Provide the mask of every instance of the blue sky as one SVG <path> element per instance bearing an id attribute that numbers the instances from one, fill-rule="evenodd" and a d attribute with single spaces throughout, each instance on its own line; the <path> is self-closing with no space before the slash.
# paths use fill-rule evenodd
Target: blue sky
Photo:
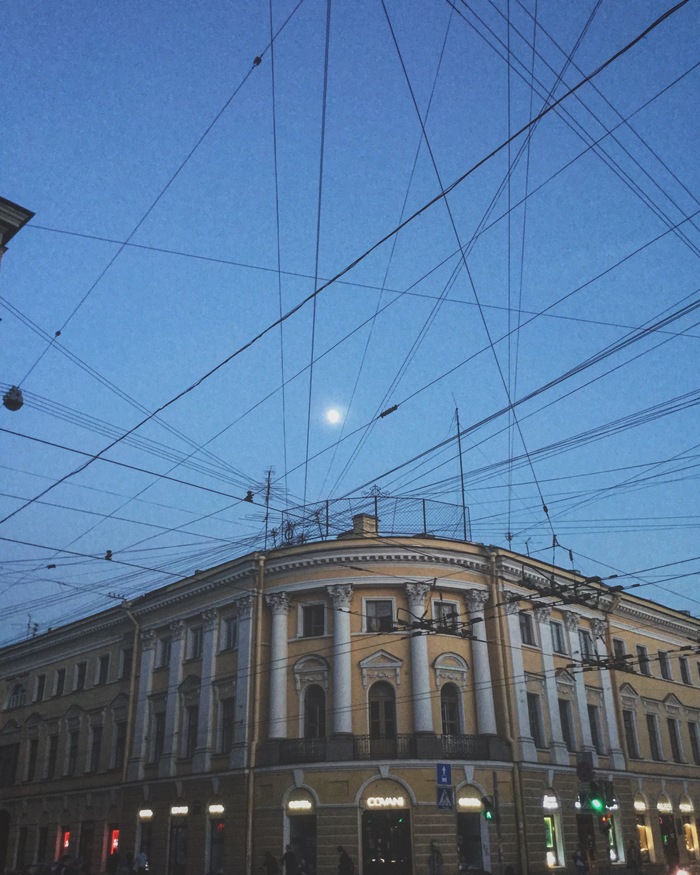
<path id="1" fill-rule="evenodd" d="M 18 413 L 0 410 L 0 605 L 4 612 L 2 643 L 105 606 L 264 544 L 264 482 L 271 469 L 270 527 L 285 508 L 356 496 L 376 485 L 385 495 L 461 503 L 454 408 L 460 409 L 465 494 L 474 541 L 505 546 L 592 575 L 618 574 L 641 595 L 698 614 L 697 350 L 700 339 L 700 189 L 698 91 L 700 44 L 697 0 L 683 5 L 572 95 L 564 95 L 637 37 L 674 4 L 513 0 L 408 4 L 394 0 L 187 3 L 144 0 L 113 5 L 76 0 L 70 3 L 22 2 L 4 10 L 0 49 L 4 59 L 0 194 L 37 214 L 11 242 L 0 269 L 0 386 L 21 385 L 26 403 Z M 563 101 L 503 149 L 508 139 L 552 102 Z"/>

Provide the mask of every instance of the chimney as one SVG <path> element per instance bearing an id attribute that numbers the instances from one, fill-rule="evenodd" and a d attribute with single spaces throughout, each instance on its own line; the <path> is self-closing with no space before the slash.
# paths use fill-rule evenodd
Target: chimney
<path id="1" fill-rule="evenodd" d="M 338 535 L 338 539 L 342 539 L 354 537 L 376 537 L 378 534 L 378 517 L 362 513 L 352 517 L 353 527 L 351 531 L 344 532 Z"/>

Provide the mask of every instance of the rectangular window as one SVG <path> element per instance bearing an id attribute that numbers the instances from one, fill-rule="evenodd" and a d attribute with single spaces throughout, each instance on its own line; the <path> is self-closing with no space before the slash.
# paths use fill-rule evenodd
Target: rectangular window
<path id="1" fill-rule="evenodd" d="M 97 683 L 101 685 L 106 684 L 108 681 L 110 662 L 110 654 L 105 654 L 100 657 L 98 662 Z"/>
<path id="2" fill-rule="evenodd" d="M 543 727 L 540 696 L 539 695 L 527 692 L 527 697 L 528 715 L 529 719 L 530 733 L 537 748 L 545 748 Z"/>
<path id="3" fill-rule="evenodd" d="M 314 604 L 312 605 L 304 605 L 302 608 L 302 637 L 319 637 L 325 635 L 325 606 L 322 604 Z"/>
<path id="4" fill-rule="evenodd" d="M 74 691 L 82 691 L 85 687 L 87 671 L 87 662 L 79 662 L 75 668 L 75 676 Z"/>
<path id="5" fill-rule="evenodd" d="M 74 730 L 69 733 L 68 742 L 68 746 L 66 766 L 66 775 L 71 776 L 75 774 L 77 765 L 79 741 L 79 730 Z"/>
<path id="6" fill-rule="evenodd" d="M 595 655 L 595 651 L 591 634 L 588 630 L 579 630 L 579 641 L 580 651 L 582 659 L 592 659 Z"/>
<path id="7" fill-rule="evenodd" d="M 663 679 L 670 680 L 671 678 L 671 668 L 668 653 L 663 651 L 658 651 L 658 658 L 661 676 Z"/>
<path id="8" fill-rule="evenodd" d="M 458 603 L 440 600 L 433 603 L 433 616 L 437 626 L 439 629 L 456 630 L 459 619 Z"/>
<path id="9" fill-rule="evenodd" d="M 26 781 L 32 781 L 35 779 L 38 754 L 39 739 L 35 738 L 30 740 L 29 746 Z"/>
<path id="10" fill-rule="evenodd" d="M 655 715 L 651 714 L 646 714 L 646 721 L 652 759 L 656 761 L 662 761 L 662 756 L 658 728 Z"/>
<path id="11" fill-rule="evenodd" d="M 532 617 L 529 613 L 523 612 L 519 612 L 519 621 L 522 645 L 535 646 L 535 642 L 534 627 Z"/>
<path id="12" fill-rule="evenodd" d="M 89 766 L 89 772 L 99 772 L 103 731 L 102 726 L 93 726 L 91 734 L 91 744 Z"/>
<path id="13" fill-rule="evenodd" d="M 678 720 L 668 717 L 667 722 L 671 747 L 672 758 L 675 763 L 682 763 L 682 756 Z"/>
<path id="14" fill-rule="evenodd" d="M 369 599 L 365 602 L 366 622 L 366 631 L 371 632 L 389 632 L 393 631 L 393 604 L 391 600 L 375 600 Z"/>
<path id="15" fill-rule="evenodd" d="M 66 672 L 65 668 L 61 668 L 56 670 L 55 682 L 54 695 L 58 697 L 63 695 L 65 686 L 65 676 Z"/>
<path id="16" fill-rule="evenodd" d="M 624 640 L 615 638 L 613 640 L 613 653 L 616 659 L 622 659 L 626 654 L 626 648 Z"/>
<path id="17" fill-rule="evenodd" d="M 197 739 L 199 716 L 199 709 L 197 705 L 187 706 L 185 713 L 185 736 L 183 750 L 183 756 L 187 759 L 193 759 L 197 743 Z"/>
<path id="18" fill-rule="evenodd" d="M 201 626 L 191 627 L 189 631 L 188 640 L 188 659 L 197 659 L 201 658 L 203 645 L 203 627 Z"/>
<path id="19" fill-rule="evenodd" d="M 47 859 L 48 843 L 48 826 L 40 826 L 38 832 L 37 855 L 37 860 L 42 861 Z"/>
<path id="20" fill-rule="evenodd" d="M 165 734 L 165 720 L 166 716 L 164 712 L 159 712 L 154 715 L 153 750 L 153 756 L 152 761 L 157 763 L 160 759 L 164 752 Z"/>
<path id="21" fill-rule="evenodd" d="M 43 701 L 45 693 L 46 678 L 46 674 L 39 674 L 36 679 L 35 695 L 34 700 L 35 702 L 39 702 Z"/>
<path id="22" fill-rule="evenodd" d="M 237 648 L 238 644 L 238 620 L 237 616 L 232 616 L 224 619 L 222 631 L 223 647 L 224 650 L 232 650 Z"/>
<path id="23" fill-rule="evenodd" d="M 19 742 L 13 744 L 0 746 L 0 787 L 12 786 L 16 782 L 17 766 L 19 755 Z"/>
<path id="24" fill-rule="evenodd" d="M 690 685 L 691 681 L 689 665 L 687 657 L 679 657 L 679 664 L 681 679 L 684 684 Z"/>
<path id="25" fill-rule="evenodd" d="M 231 753 L 234 743 L 235 703 L 235 698 L 228 698 L 221 701 L 220 706 L 221 721 L 220 748 L 220 753 Z"/>
<path id="26" fill-rule="evenodd" d="M 21 870 L 24 869 L 26 861 L 26 854 L 28 834 L 28 827 L 24 826 L 20 826 L 18 830 L 17 846 L 15 862 L 17 870 Z"/>
<path id="27" fill-rule="evenodd" d="M 639 665 L 639 669 L 642 675 L 651 676 L 651 670 L 647 647 L 640 645 L 636 645 L 637 660 Z"/>
<path id="28" fill-rule="evenodd" d="M 172 637 L 168 635 L 169 636 L 163 636 L 158 639 L 157 660 L 157 667 L 166 667 L 169 665 L 170 661 L 172 642 Z"/>
<path id="29" fill-rule="evenodd" d="M 698 724 L 694 722 L 689 722 L 688 725 L 691 749 L 694 764 L 700 765 L 700 733 L 698 729 Z"/>
<path id="30" fill-rule="evenodd" d="M 54 778 L 56 771 L 58 744 L 58 735 L 52 735 L 48 737 L 47 761 L 46 772 L 46 778 L 50 779 Z"/>
<path id="31" fill-rule="evenodd" d="M 554 652 L 560 654 L 567 654 L 564 632 L 562 624 L 554 621 L 550 621 L 550 626 L 552 638 L 552 647 Z"/>
<path id="32" fill-rule="evenodd" d="M 569 751 L 574 751 L 576 747 L 572 722 L 571 704 L 569 700 L 560 698 L 558 701 L 559 712 L 563 739 Z"/>
<path id="33" fill-rule="evenodd" d="M 122 649 L 120 657 L 120 679 L 128 679 L 131 675 L 133 664 L 133 648 L 130 647 Z"/>
<path id="34" fill-rule="evenodd" d="M 598 753 L 602 753 L 599 714 L 599 709 L 597 705 L 592 704 L 588 704 L 587 707 L 592 743 L 595 749 Z"/>
<path id="35" fill-rule="evenodd" d="M 112 760 L 114 769 L 122 769 L 125 761 L 126 745 L 126 735 L 127 725 L 126 721 L 120 721 L 114 725 L 114 747 Z"/>
<path id="36" fill-rule="evenodd" d="M 639 759 L 640 757 L 636 731 L 636 723 L 634 713 L 630 710 L 623 710 L 622 713 L 625 738 L 628 756 L 633 759 Z"/>

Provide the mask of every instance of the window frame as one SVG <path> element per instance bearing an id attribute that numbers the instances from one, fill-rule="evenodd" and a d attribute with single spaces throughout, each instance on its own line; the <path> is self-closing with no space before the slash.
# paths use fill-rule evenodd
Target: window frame
<path id="1" fill-rule="evenodd" d="M 66 671 L 65 667 L 62 667 L 57 669 L 56 668 L 53 697 L 59 697 L 63 695 L 65 691 L 65 685 Z"/>
<path id="2" fill-rule="evenodd" d="M 323 601 L 301 604 L 299 621 L 300 619 L 299 637 L 304 638 L 314 638 L 323 637 L 326 633 L 326 606 Z"/>
<path id="3" fill-rule="evenodd" d="M 688 729 L 691 749 L 691 753 L 693 757 L 693 761 L 695 765 L 700 765 L 700 730 L 696 721 L 688 721 Z"/>
<path id="4" fill-rule="evenodd" d="M 588 628 L 578 629 L 579 645 L 580 654 L 582 659 L 592 659 L 596 657 L 595 644 L 591 631 Z"/>
<path id="5" fill-rule="evenodd" d="M 651 759 L 656 762 L 664 762 L 663 750 L 661 744 L 661 739 L 658 722 L 656 715 L 648 711 L 645 715 L 650 748 Z"/>
<path id="6" fill-rule="evenodd" d="M 684 761 L 680 730 L 680 725 L 678 719 L 671 717 L 667 717 L 667 726 L 671 750 L 671 757 L 673 762 L 681 765 Z"/>
<path id="7" fill-rule="evenodd" d="M 111 658 L 109 653 L 100 656 L 98 660 L 95 685 L 106 685 L 109 681 L 109 673 L 111 665 Z"/>
<path id="8" fill-rule="evenodd" d="M 587 712 L 591 736 L 592 745 L 598 754 L 604 754 L 602 730 L 600 718 L 600 707 L 594 703 L 587 703 Z"/>
<path id="9" fill-rule="evenodd" d="M 651 668 L 647 646 L 636 644 L 636 653 L 640 674 L 648 677 L 652 676 Z"/>
<path id="10" fill-rule="evenodd" d="M 692 685 L 692 681 L 691 676 L 689 663 L 687 657 L 680 656 L 678 660 L 679 667 L 681 678 L 682 683 L 686 685 Z"/>
<path id="11" fill-rule="evenodd" d="M 560 655 L 568 655 L 566 638 L 563 625 L 561 622 L 554 620 L 550 620 L 550 627 L 553 653 Z"/>
<path id="12" fill-rule="evenodd" d="M 76 663 L 74 671 L 74 679 L 73 692 L 80 692 L 86 689 L 87 680 L 88 664 L 87 660 L 84 660 Z"/>
<path id="13" fill-rule="evenodd" d="M 229 696 L 219 701 L 219 737 L 218 752 L 222 754 L 230 754 L 234 748 L 235 742 L 235 696 Z"/>
<path id="14" fill-rule="evenodd" d="M 539 694 L 528 691 L 526 693 L 529 728 L 535 747 L 539 750 L 545 750 L 547 747 L 545 736 L 542 706 L 542 700 Z"/>
<path id="15" fill-rule="evenodd" d="M 658 659 L 661 677 L 666 680 L 673 680 L 668 651 L 658 651 Z"/>
<path id="16" fill-rule="evenodd" d="M 364 632 L 388 634 L 394 630 L 395 607 L 393 598 L 384 598 L 366 597 L 363 601 Z M 370 607 L 375 608 L 381 605 L 389 605 L 389 615 L 377 613 L 370 617 Z M 370 628 L 376 624 L 377 628 Z"/>
<path id="17" fill-rule="evenodd" d="M 630 759 L 641 759 L 637 729 L 636 713 L 630 709 L 622 709 L 622 718 L 627 754 Z"/>
<path id="18" fill-rule="evenodd" d="M 172 651 L 172 635 L 168 634 L 165 634 L 158 637 L 157 642 L 157 662 L 155 667 L 158 669 L 163 669 L 169 667 Z"/>
<path id="19" fill-rule="evenodd" d="M 121 649 L 120 654 L 120 665 L 119 678 L 122 680 L 129 678 L 133 669 L 133 665 L 134 647 L 126 647 Z"/>
<path id="20" fill-rule="evenodd" d="M 47 677 L 45 673 L 41 673 L 36 676 L 35 683 L 34 697 L 33 702 L 38 703 L 44 701 L 46 689 L 46 683 Z"/>
<path id="21" fill-rule="evenodd" d="M 521 642 L 522 646 L 537 647 L 537 641 L 535 633 L 535 626 L 532 615 L 526 610 L 518 611 Z"/>
<path id="22" fill-rule="evenodd" d="M 203 625 L 196 625 L 189 628 L 187 634 L 187 660 L 196 660 L 201 659 L 203 650 L 204 630 Z"/>
<path id="23" fill-rule="evenodd" d="M 443 736 L 459 736 L 464 734 L 463 726 L 461 694 L 458 686 L 453 683 L 445 683 L 441 686 L 440 693 L 440 706 L 441 732 Z M 454 713 L 448 715 L 446 712 L 453 709 Z"/>
<path id="24" fill-rule="evenodd" d="M 221 651 L 232 651 L 238 649 L 239 633 L 239 619 L 237 614 L 231 614 L 221 618 L 221 638 L 222 642 L 220 648 Z"/>
<path id="25" fill-rule="evenodd" d="M 457 630 L 459 621 L 459 602 L 450 600 L 437 599 L 432 602 L 432 615 L 434 623 L 438 631 L 445 630 L 452 632 Z"/>
<path id="26" fill-rule="evenodd" d="M 576 752 L 576 736 L 573 718 L 573 711 L 571 701 L 564 697 L 558 697 L 558 707 L 563 740 L 569 752 Z"/>

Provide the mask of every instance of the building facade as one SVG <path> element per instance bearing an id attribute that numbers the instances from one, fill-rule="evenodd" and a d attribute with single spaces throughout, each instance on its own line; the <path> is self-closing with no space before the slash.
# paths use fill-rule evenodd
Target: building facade
<path id="1" fill-rule="evenodd" d="M 572 867 L 572 854 L 580 845 L 592 873 L 641 864 L 650 873 L 698 861 L 697 811 L 700 804 L 700 620 L 626 592 L 500 548 L 425 536 L 388 538 L 378 535 L 376 518 L 359 515 L 352 530 L 332 540 L 294 544 L 250 555 L 149 593 L 135 601 L 0 651 L 3 696 L 0 717 L 0 866 L 9 871 L 69 853 L 81 856 L 89 873 L 108 871 L 118 856 L 144 848 L 157 875 L 255 872 L 268 850 L 279 859 L 288 844 L 310 873 L 337 872 L 338 844 L 347 848 L 360 875 L 437 875 L 428 865 L 433 841 L 438 843 L 444 872 L 536 873 Z"/>

